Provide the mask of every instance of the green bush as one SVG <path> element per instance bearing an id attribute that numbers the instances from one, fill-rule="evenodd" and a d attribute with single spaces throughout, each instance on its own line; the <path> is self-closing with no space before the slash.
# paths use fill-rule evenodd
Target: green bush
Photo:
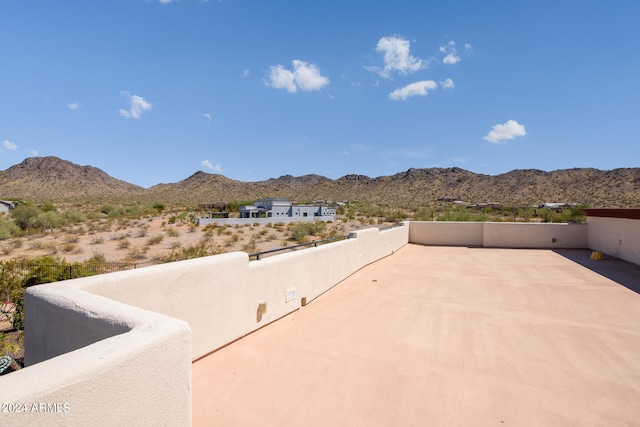
<path id="1" fill-rule="evenodd" d="M 326 225 L 323 221 L 317 221 L 315 222 L 293 223 L 292 231 L 292 235 L 293 239 L 299 243 L 305 243 L 309 241 L 310 236 L 322 233 Z"/>
<path id="2" fill-rule="evenodd" d="M 21 230 L 14 221 L 4 217 L 0 217 L 0 240 L 8 239 L 16 236 L 20 234 Z"/>

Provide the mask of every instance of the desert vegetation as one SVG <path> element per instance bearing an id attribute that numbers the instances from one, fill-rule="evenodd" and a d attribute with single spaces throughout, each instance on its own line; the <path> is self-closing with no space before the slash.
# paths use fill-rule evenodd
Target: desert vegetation
<path id="1" fill-rule="evenodd" d="M 454 203 L 434 203 L 427 205 L 394 206 L 353 201 L 339 205 L 337 218 L 334 222 L 288 223 L 225 225 L 212 224 L 198 228 L 193 221 L 194 217 L 203 213 L 191 207 L 171 206 L 165 203 L 139 204 L 65 205 L 22 203 L 8 214 L 0 214 L 0 261 L 48 256 L 75 262 L 101 257 L 110 262 L 137 262 L 144 260 L 162 262 L 234 251 L 252 252 L 343 235 L 356 229 L 387 225 L 406 220 L 451 221 L 506 221 L 581 222 L 585 220 L 578 208 L 558 210 L 530 207 L 471 207 Z M 229 208 L 237 210 L 244 202 L 228 203 Z"/>

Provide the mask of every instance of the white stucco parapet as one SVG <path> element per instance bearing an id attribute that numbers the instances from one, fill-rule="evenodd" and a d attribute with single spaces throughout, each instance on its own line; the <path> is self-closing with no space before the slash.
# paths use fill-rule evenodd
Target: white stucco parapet
<path id="1" fill-rule="evenodd" d="M 53 283 L 29 288 L 25 296 L 26 315 L 25 342 L 27 367 L 0 378 L 0 401 L 13 405 L 0 417 L 3 425 L 164 425 L 189 426 L 191 422 L 191 335 L 188 323 L 170 317 L 133 307 L 91 293 L 86 290 L 96 277 Z"/>

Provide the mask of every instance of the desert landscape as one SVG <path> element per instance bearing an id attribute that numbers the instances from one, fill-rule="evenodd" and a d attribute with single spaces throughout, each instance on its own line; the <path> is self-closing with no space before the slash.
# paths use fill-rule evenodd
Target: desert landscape
<path id="1" fill-rule="evenodd" d="M 46 256 L 59 258 L 71 263 L 95 260 L 110 262 L 140 263 L 147 261 L 170 261 L 176 253 L 197 247 L 204 248 L 211 254 L 241 251 L 251 253 L 270 250 L 333 237 L 346 235 L 351 231 L 367 227 L 390 225 L 382 219 L 347 219 L 301 227 L 295 223 L 287 224 L 275 222 L 270 224 L 219 225 L 215 224 L 199 227 L 187 219 L 177 219 L 174 213 L 144 215 L 132 218 L 128 217 L 89 220 L 73 225 L 0 241 L 0 261 L 15 259 L 28 259 Z"/>

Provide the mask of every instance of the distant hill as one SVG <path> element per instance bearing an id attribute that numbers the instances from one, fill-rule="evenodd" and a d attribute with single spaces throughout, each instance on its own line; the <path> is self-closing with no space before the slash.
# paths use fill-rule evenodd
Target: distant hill
<path id="1" fill-rule="evenodd" d="M 335 180 L 317 175 L 295 177 L 288 175 L 257 182 L 245 182 L 233 180 L 218 174 L 209 174 L 200 171 L 177 183 L 159 184 L 147 189 L 115 179 L 99 169 L 89 166 L 80 166 L 56 157 L 27 158 L 22 163 L 0 172 L 0 199 L 46 201 L 138 201 L 193 204 L 223 201 L 250 200 L 267 197 L 283 197 L 298 201 L 327 200 L 356 200 L 381 204 L 411 205 L 428 203 L 443 198 L 452 198 L 474 203 L 500 203 L 510 205 L 535 204 L 545 202 L 564 202 L 594 206 L 640 207 L 640 168 L 624 168 L 605 171 L 591 168 L 569 169 L 547 172 L 539 170 L 516 170 L 496 176 L 478 174 L 459 168 L 413 168 L 390 176 L 370 177 L 362 175 L 347 175 Z"/>
<path id="2" fill-rule="evenodd" d="M 0 198 L 11 200 L 65 201 L 118 200 L 131 198 L 141 195 L 146 189 L 114 178 L 100 169 L 90 166 L 81 166 L 56 157 L 35 157 L 26 159 L 21 163 L 0 172 Z"/>

